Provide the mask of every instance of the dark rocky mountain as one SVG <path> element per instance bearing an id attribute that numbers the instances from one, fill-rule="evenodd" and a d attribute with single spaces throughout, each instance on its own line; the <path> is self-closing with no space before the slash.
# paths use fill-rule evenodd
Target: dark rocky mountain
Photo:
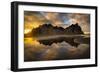
<path id="1" fill-rule="evenodd" d="M 70 34 L 84 34 L 81 28 L 77 22 L 76 24 L 72 24 L 72 25 L 65 29 L 65 33 Z"/>
<path id="2" fill-rule="evenodd" d="M 66 28 L 61 27 L 53 26 L 50 24 L 44 24 L 35 29 L 33 29 L 31 33 L 27 34 L 28 35 L 32 34 L 32 36 L 45 36 L 58 35 L 71 35 L 80 34 L 84 34 L 81 28 L 78 23 L 74 24 L 73 24 Z"/>

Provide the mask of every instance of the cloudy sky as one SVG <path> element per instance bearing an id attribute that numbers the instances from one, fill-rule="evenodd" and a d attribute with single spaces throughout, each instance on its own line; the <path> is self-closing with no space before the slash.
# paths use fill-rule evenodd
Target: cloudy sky
<path id="1" fill-rule="evenodd" d="M 49 23 L 53 25 L 54 26 L 62 27 L 65 28 L 71 25 L 72 24 L 79 23 L 79 24 L 84 32 L 90 32 L 90 14 L 86 14 L 76 13 L 61 13 L 55 12 L 57 13 L 53 12 L 43 12 L 29 11 L 24 11 L 24 18 L 25 32 L 26 33 L 30 31 L 35 28 L 40 27 L 38 26 L 42 25 L 46 23 Z"/>

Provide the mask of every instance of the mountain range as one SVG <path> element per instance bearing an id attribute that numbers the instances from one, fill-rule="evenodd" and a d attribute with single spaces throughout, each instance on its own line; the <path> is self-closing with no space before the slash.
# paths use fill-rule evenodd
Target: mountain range
<path id="1" fill-rule="evenodd" d="M 59 35 L 71 35 L 84 34 L 81 28 L 78 23 L 74 24 L 73 24 L 66 28 L 54 26 L 51 25 L 53 24 L 46 24 L 40 25 L 38 28 L 32 29 L 33 30 L 29 33 L 24 35 L 27 37 L 28 36 L 37 36 L 35 37 L 40 36 L 41 37 L 42 36 L 46 36 Z"/>

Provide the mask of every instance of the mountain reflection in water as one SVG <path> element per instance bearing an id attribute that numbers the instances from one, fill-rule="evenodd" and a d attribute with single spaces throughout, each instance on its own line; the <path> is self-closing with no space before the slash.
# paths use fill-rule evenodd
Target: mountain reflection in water
<path id="1" fill-rule="evenodd" d="M 30 61 L 37 61 L 52 60 L 60 60 L 75 59 L 85 59 L 90 58 L 90 38 L 88 34 L 88 36 L 86 35 L 84 36 L 75 36 L 63 37 L 65 36 L 61 37 L 51 38 L 46 39 L 48 38 L 45 39 L 41 38 L 43 39 L 39 38 L 35 38 L 29 37 L 31 38 L 25 38 L 24 41 L 24 60 L 25 62 Z"/>

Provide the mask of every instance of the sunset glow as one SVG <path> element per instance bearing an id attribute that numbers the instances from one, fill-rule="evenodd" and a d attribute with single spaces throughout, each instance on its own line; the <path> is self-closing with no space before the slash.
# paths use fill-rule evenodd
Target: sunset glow
<path id="1" fill-rule="evenodd" d="M 51 12 L 47 12 L 29 11 L 24 11 L 24 60 L 25 62 L 34 61 L 39 61 L 54 60 L 77 59 L 85 59 L 90 58 L 90 14 L 74 13 L 69 13 Z"/>
<path id="2" fill-rule="evenodd" d="M 26 34 L 32 31 L 29 29 L 25 29 L 24 32 L 24 34 Z"/>

